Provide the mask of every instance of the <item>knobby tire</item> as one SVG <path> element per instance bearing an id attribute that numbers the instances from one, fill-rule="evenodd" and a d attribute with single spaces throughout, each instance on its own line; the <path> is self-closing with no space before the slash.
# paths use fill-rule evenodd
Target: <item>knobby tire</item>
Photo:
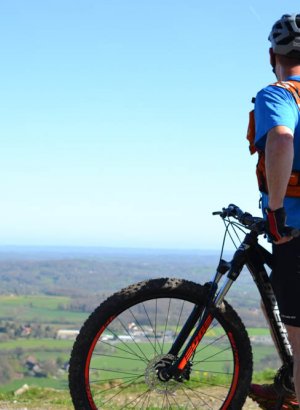
<path id="1" fill-rule="evenodd" d="M 71 355 L 69 373 L 69 386 L 75 410 L 118 409 L 146 409 L 150 410 L 167 409 L 223 409 L 240 410 L 245 402 L 252 376 L 252 353 L 249 338 L 241 319 L 228 303 L 224 302 L 220 308 L 211 310 L 214 319 L 203 338 L 189 364 L 189 368 L 181 380 L 162 381 L 157 376 L 158 366 L 167 366 L 176 359 L 167 354 L 171 345 L 195 304 L 203 305 L 207 295 L 207 288 L 186 280 L 165 278 L 146 281 L 130 286 L 111 296 L 92 313 L 83 326 L 75 342 Z"/>

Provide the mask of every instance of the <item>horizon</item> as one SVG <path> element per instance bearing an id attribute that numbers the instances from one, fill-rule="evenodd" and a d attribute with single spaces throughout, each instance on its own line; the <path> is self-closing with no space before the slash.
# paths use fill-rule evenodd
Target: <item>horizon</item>
<path id="1" fill-rule="evenodd" d="M 124 247 L 102 246 L 68 245 L 31 245 L 0 245 L 0 252 L 13 251 L 37 251 L 41 250 L 46 251 L 79 251 L 86 252 L 90 251 L 107 252 L 126 252 L 130 253 L 135 252 L 141 253 L 143 252 L 150 253 L 154 252 L 187 253 L 211 253 L 220 252 L 220 249 L 215 249 L 209 248 L 205 249 L 201 248 L 177 248 L 139 247 Z"/>

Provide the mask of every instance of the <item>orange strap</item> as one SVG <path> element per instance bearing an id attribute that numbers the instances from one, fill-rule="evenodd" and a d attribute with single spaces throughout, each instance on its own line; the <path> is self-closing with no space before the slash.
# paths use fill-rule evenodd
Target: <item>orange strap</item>
<path id="1" fill-rule="evenodd" d="M 253 154 L 257 151 L 259 156 L 256 170 L 258 182 L 259 187 L 260 191 L 267 193 L 268 191 L 266 178 L 265 165 L 265 157 L 264 152 L 258 149 L 255 145 L 255 128 L 254 109 L 249 114 L 249 123 L 247 133 L 247 137 L 249 144 L 250 153 Z M 300 111 L 300 82 L 291 80 L 292 81 L 283 81 L 277 82 L 271 85 L 283 88 L 290 92 L 294 98 L 294 99 Z M 291 197 L 300 197 L 300 171 L 295 171 L 293 170 L 289 181 L 287 189 L 286 196 Z"/>
<path id="2" fill-rule="evenodd" d="M 289 81 L 280 81 L 270 85 L 275 86 L 282 88 L 283 88 L 290 92 L 294 98 L 297 105 L 300 111 L 300 84 L 298 81 L 294 81 L 293 80 Z"/>
<path id="3" fill-rule="evenodd" d="M 300 172 L 296 171 L 292 171 L 290 179 L 288 184 L 286 196 L 289 197 L 300 197 Z"/>
<path id="4" fill-rule="evenodd" d="M 251 110 L 249 114 L 249 120 L 247 134 L 247 138 L 249 142 L 249 149 L 252 156 L 256 151 L 257 153 L 257 149 L 255 145 L 255 125 L 254 110 Z"/>

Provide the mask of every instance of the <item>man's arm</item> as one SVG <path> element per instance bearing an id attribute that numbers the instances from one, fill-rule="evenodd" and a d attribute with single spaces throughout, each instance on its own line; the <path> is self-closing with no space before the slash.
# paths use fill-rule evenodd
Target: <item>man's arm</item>
<path id="1" fill-rule="evenodd" d="M 285 196 L 288 183 L 291 174 L 294 154 L 293 139 L 293 133 L 287 126 L 276 126 L 269 131 L 267 138 L 265 151 L 266 167 L 266 172 L 269 195 L 269 209 L 274 210 L 283 207 L 283 201 Z"/>
<path id="2" fill-rule="evenodd" d="M 268 226 L 269 232 L 274 241 L 275 244 L 282 244 L 292 239 L 291 237 L 285 236 L 281 233 L 284 228 L 286 218 L 283 203 L 288 183 L 291 173 L 294 154 L 293 139 L 293 133 L 287 126 L 276 126 L 269 131 L 267 138 L 265 153 L 267 182 L 269 195 L 267 215 Z"/>

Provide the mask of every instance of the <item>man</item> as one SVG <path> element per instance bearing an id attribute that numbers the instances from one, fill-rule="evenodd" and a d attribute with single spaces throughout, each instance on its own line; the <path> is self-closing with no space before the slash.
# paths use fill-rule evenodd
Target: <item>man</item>
<path id="1" fill-rule="evenodd" d="M 291 82 L 294 88 L 288 89 L 281 83 L 270 85 L 259 92 L 255 101 L 255 146 L 263 152 L 265 163 L 265 184 L 266 188 L 262 194 L 262 206 L 267 222 L 269 236 L 273 243 L 274 266 L 271 278 L 282 319 L 286 327 L 293 352 L 294 372 L 293 376 L 296 395 L 300 400 L 300 238 L 292 238 L 286 235 L 285 225 L 300 228 L 300 176 L 297 171 L 300 171 L 300 108 L 297 104 L 297 98 L 293 96 L 293 92 L 300 90 L 300 14 L 282 16 L 273 26 L 269 38 L 271 42 L 270 55 L 270 62 L 278 81 Z M 277 398 L 277 393 L 274 385 L 251 385 L 250 396 L 265 409 L 274 409 Z M 299 409 L 299 403 L 293 393 L 289 392 L 285 399 L 282 409 Z M 290 180 L 292 170 L 296 180 Z M 295 189 L 288 194 L 291 184 Z"/>

